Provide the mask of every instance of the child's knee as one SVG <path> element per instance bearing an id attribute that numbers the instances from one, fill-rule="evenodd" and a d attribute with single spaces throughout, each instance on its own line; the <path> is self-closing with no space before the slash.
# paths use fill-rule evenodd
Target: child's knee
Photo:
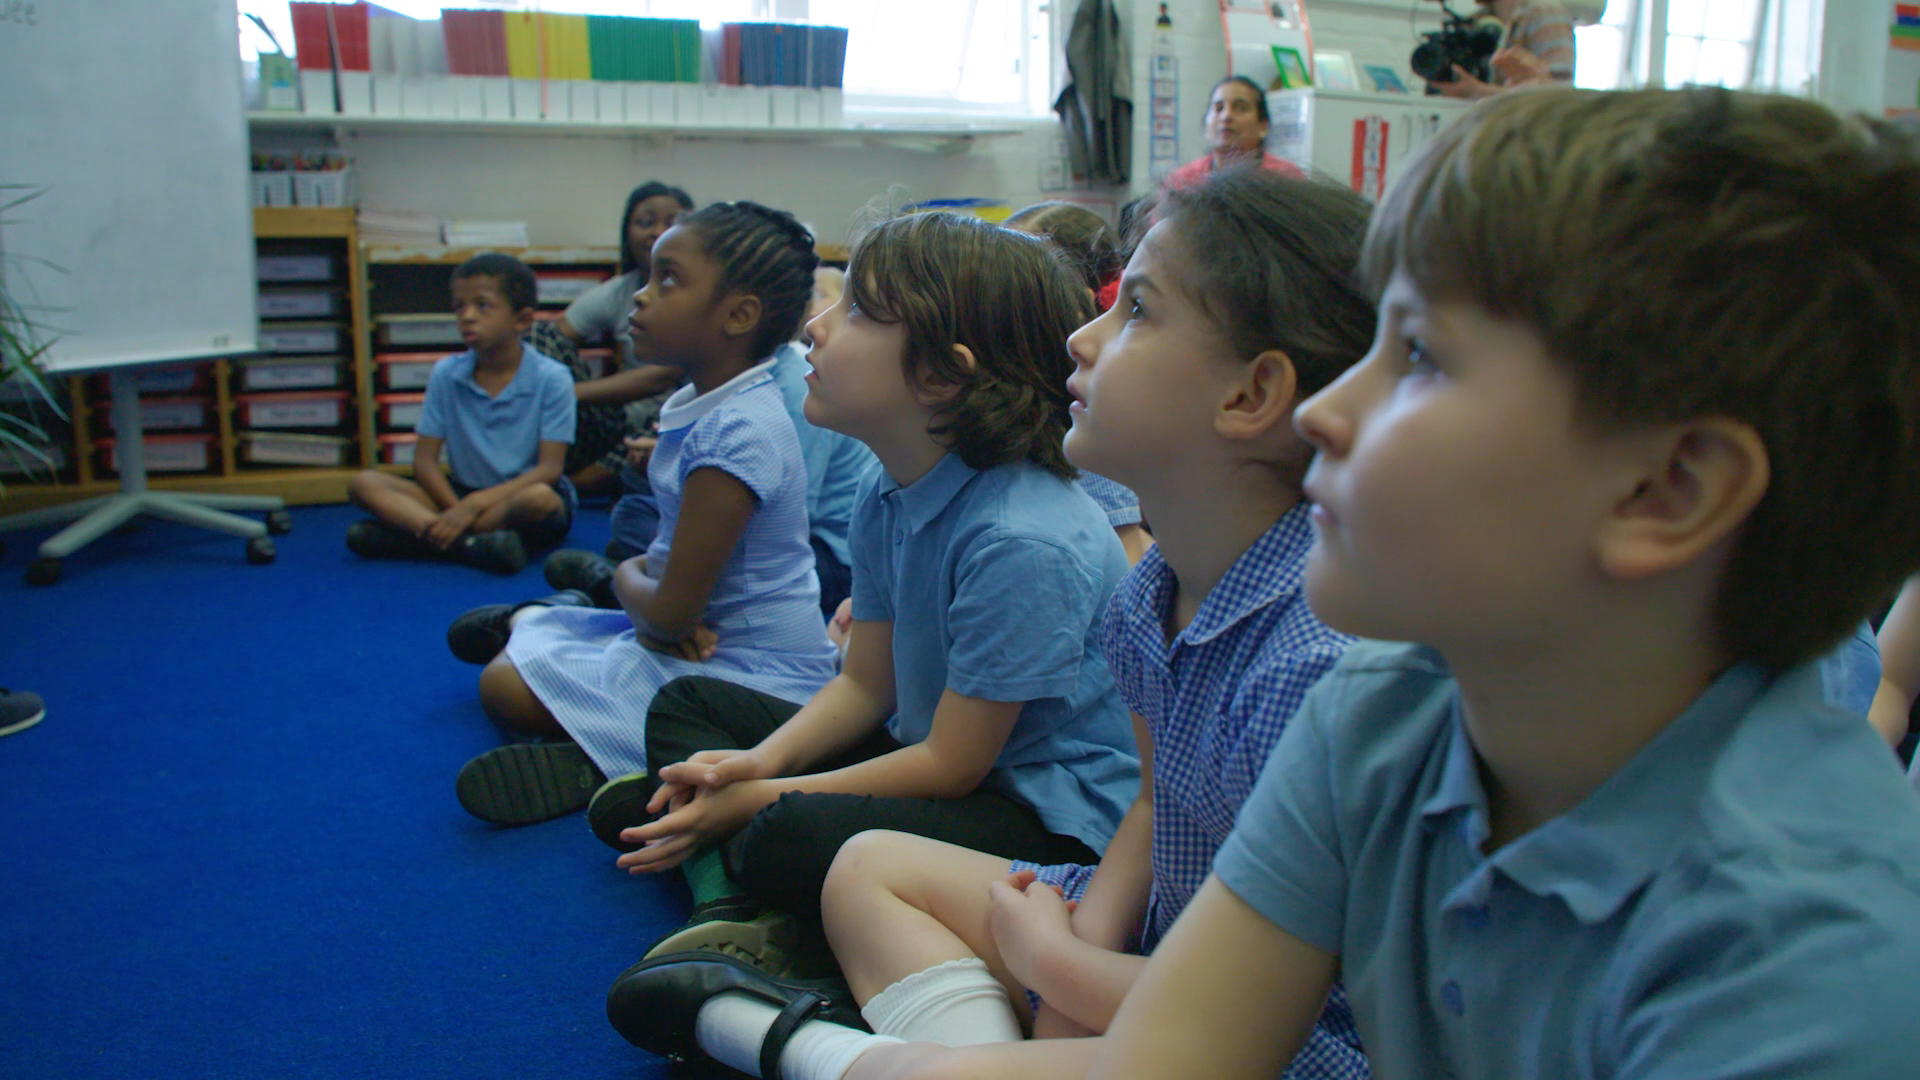
<path id="1" fill-rule="evenodd" d="M 517 519 L 536 520 L 564 510 L 564 502 L 554 487 L 546 484 L 533 484 L 515 493 L 510 503 L 511 509 Z"/>
<path id="2" fill-rule="evenodd" d="M 883 830 L 872 830 L 857 834 L 841 845 L 830 866 L 822 890 L 822 910 L 829 913 L 837 906 L 876 889 L 891 889 L 892 871 L 900 865 L 896 860 L 904 834 Z"/>
<path id="3" fill-rule="evenodd" d="M 510 731 L 519 731 L 526 727 L 525 717 L 527 702 L 533 697 L 530 689 L 503 651 L 484 667 L 479 678 L 479 695 L 481 703 L 488 716 L 497 725 Z"/>
<path id="4" fill-rule="evenodd" d="M 365 469 L 356 473 L 349 482 L 348 493 L 350 500 L 359 505 L 365 506 L 370 496 L 381 489 L 386 480 L 386 474 L 374 469 Z"/>

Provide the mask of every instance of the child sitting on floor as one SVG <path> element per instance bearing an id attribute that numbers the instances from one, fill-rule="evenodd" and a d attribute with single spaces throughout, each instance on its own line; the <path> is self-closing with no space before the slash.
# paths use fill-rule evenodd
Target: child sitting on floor
<path id="1" fill-rule="evenodd" d="M 520 606 L 496 605 L 467 613 L 449 629 L 449 642 L 458 657 L 485 664 L 480 695 L 490 717 L 507 732 L 549 741 L 503 745 L 463 767 L 455 791 L 466 810 L 490 822 L 521 825 L 579 810 L 603 780 L 645 767 L 646 711 L 659 687 L 684 674 L 712 672 L 764 693 L 805 698 L 833 676 L 836 652 L 824 633 L 806 515 L 807 479 L 798 440 L 773 373 L 772 352 L 794 336 L 812 283 L 813 239 L 790 215 L 749 202 L 715 204 L 681 218 L 654 246 L 649 280 L 636 298 L 633 343 L 647 361 L 681 368 L 690 380 L 663 408 L 660 441 L 648 464 L 650 482 L 662 511 L 660 531 L 646 554 L 621 562 L 612 584 L 622 611 L 580 607 L 587 597 L 576 592 Z"/>
<path id="2" fill-rule="evenodd" d="M 1826 705 L 1817 663 L 1912 571 L 1920 546 L 1920 237 L 1920 169 L 1911 140 L 1875 120 L 1843 120 L 1807 100 L 1703 89 L 1614 93 L 1556 90 L 1500 95 L 1444 129 L 1389 192 L 1367 244 L 1368 277 L 1384 289 L 1377 343 L 1363 363 L 1301 407 L 1295 422 L 1319 452 L 1305 483 L 1317 529 L 1306 593 L 1327 624 L 1359 635 L 1418 643 L 1357 645 L 1307 697 L 1248 801 L 1205 886 L 1155 954 L 1114 1020 L 1095 1077 L 1270 1077 L 1300 1043 L 1337 973 L 1379 1077 L 1908 1077 L 1920 1056 L 1909 996 L 1920 958 L 1920 810 L 1885 745 L 1859 716 Z"/>
<path id="3" fill-rule="evenodd" d="M 1319 624 L 1300 591 L 1312 530 L 1299 487 L 1312 450 L 1290 427 L 1295 403 L 1327 384 L 1364 354 L 1373 332 L 1373 306 L 1353 277 L 1369 206 L 1345 188 L 1251 170 L 1232 170 L 1169 197 L 1123 275 L 1119 304 L 1072 335 L 1074 418 L 1064 446 L 1071 461 L 1125 481 L 1165 526 L 1155 547 L 1122 583 L 1105 615 L 1101 645 L 1135 720 L 1145 784 L 1098 866 L 1033 866 L 897 832 L 866 832 L 844 847 L 824 887 L 823 906 L 834 952 L 872 1029 L 888 1039 L 840 1036 L 859 1077 L 901 1077 L 929 1067 L 1014 1077 L 1087 1068 L 1095 1049 L 1091 1041 L 1019 1043 L 1023 1025 L 1039 1036 L 1103 1031 L 1150 950 L 1191 898 L 1293 709 L 1351 640 Z M 695 971 L 735 966 L 729 957 L 684 953 L 635 968 L 615 989 L 616 1021 L 656 1052 L 685 1054 L 696 1045 L 733 1067 L 754 1071 L 763 1054 L 779 1060 L 789 1080 L 839 1080 L 839 1071 L 806 1068 L 807 1041 L 834 1037 L 823 1023 L 801 1029 L 797 1056 L 785 1057 L 765 1036 L 792 989 L 736 970 L 747 994 L 687 993 Z M 1366 1075 L 1345 1002 L 1336 998 L 1290 1076 L 1327 1079 Z M 1023 989 L 1044 999 L 1036 1014 Z"/>
<path id="4" fill-rule="evenodd" d="M 577 497 L 561 470 L 575 431 L 572 377 L 566 368 L 521 341 L 533 319 L 537 288 L 531 270 L 510 255 L 485 253 L 463 263 L 452 275 L 453 309 L 467 352 L 444 358 L 432 369 L 418 426 L 412 480 L 371 469 L 358 473 L 350 483 L 349 496 L 377 516 L 348 527 L 348 549 L 365 558 L 453 559 L 506 576 L 524 568 L 528 551 L 557 545 L 570 528 Z M 452 476 L 439 463 L 444 445 Z"/>
<path id="5" fill-rule="evenodd" d="M 1124 711 L 1096 645 L 1098 618 L 1127 564 L 1103 513 L 1076 484 L 1059 445 L 1069 417 L 1067 338 L 1085 308 L 1079 285 L 1047 244 L 975 219 L 926 213 L 885 222 L 856 245 L 842 301 L 810 324 L 808 418 L 864 441 L 880 459 L 856 503 L 852 536 L 854 624 L 842 673 L 811 699 L 772 696 L 711 678 L 681 680 L 661 690 L 647 719 L 651 775 L 617 782 L 597 795 L 588 817 L 603 840 L 635 849 L 617 861 L 634 872 L 658 872 L 685 862 L 697 906 L 687 927 L 654 946 L 655 953 L 696 947 L 736 950 L 775 970 L 797 970 L 813 958 L 801 946 L 816 938 L 821 882 L 842 842 L 865 829 L 888 827 L 1038 862 L 1094 862 L 1138 789 L 1138 765 Z"/>

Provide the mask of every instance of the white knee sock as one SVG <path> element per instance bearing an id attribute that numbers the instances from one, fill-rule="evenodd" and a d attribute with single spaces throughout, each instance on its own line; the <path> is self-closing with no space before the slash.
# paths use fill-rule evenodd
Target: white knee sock
<path id="1" fill-rule="evenodd" d="M 761 1046 L 780 1010 L 765 1001 L 742 992 L 732 991 L 714 996 L 702 1006 L 697 1016 L 695 1036 L 699 1047 L 722 1064 L 758 1076 Z M 899 1039 L 869 1034 L 834 1023 L 810 1019 L 797 1028 L 784 1049 L 780 1061 L 781 1077 L 764 1080 L 840 1080 L 859 1056 L 875 1046 L 897 1044 Z"/>
<path id="2" fill-rule="evenodd" d="M 861 1012 L 874 1031 L 910 1042 L 929 1042 L 952 1047 L 1018 1041 L 1023 1037 L 1017 1016 L 1002 985 L 995 979 L 982 959 L 968 958 L 945 962 L 901 979 L 870 999 Z"/>

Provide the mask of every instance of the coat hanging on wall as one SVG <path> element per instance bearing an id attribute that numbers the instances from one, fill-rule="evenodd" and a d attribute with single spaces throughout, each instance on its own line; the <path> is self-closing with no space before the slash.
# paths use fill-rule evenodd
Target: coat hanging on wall
<path id="1" fill-rule="evenodd" d="M 1129 181 L 1132 128 L 1131 69 L 1117 11 L 1111 0 L 1082 0 L 1074 14 L 1064 49 L 1069 81 L 1054 104 L 1065 129 L 1071 171 L 1095 183 L 1121 185 Z"/>

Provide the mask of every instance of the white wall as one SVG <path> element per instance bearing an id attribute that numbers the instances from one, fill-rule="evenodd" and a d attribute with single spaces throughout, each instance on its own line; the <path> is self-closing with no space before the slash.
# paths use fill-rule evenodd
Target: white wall
<path id="1" fill-rule="evenodd" d="M 342 146 L 355 162 L 362 206 L 448 217 L 528 221 L 531 242 L 540 245 L 616 245 L 619 212 L 630 189 L 651 178 L 685 188 L 700 203 L 747 198 L 788 210 L 813 227 L 824 242 L 843 242 L 857 216 L 872 201 L 894 195 L 901 201 L 966 197 L 1000 197 L 1016 208 L 1040 200 L 1040 161 L 1055 154 L 1059 124 L 1047 118 L 1027 124 L 1023 134 L 976 138 L 971 152 L 948 154 L 881 143 L 707 139 L 651 140 L 645 137 L 457 134 L 360 134 L 347 136 Z M 299 144 L 299 139 L 276 134 L 278 144 Z"/>

